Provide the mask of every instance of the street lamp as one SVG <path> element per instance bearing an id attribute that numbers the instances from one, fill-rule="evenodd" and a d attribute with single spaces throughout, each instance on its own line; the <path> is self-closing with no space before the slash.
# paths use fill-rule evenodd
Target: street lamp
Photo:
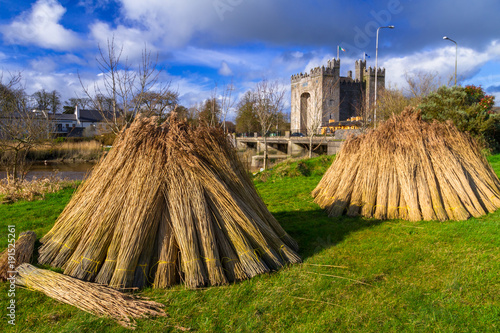
<path id="1" fill-rule="evenodd" d="M 376 125 L 377 105 L 377 95 L 378 75 L 378 46 L 379 30 L 385 28 L 394 29 L 394 25 L 390 25 L 390 26 L 379 27 L 377 30 L 376 37 L 376 50 L 375 77 L 375 85 L 374 104 L 374 126 L 376 129 Z"/>
<path id="2" fill-rule="evenodd" d="M 446 36 L 443 37 L 444 40 L 448 40 L 454 43 L 455 43 L 456 49 L 455 66 L 455 71 L 454 75 L 455 79 L 455 87 L 457 84 L 457 66 L 458 50 L 458 46 L 457 42 L 450 38 Z"/>

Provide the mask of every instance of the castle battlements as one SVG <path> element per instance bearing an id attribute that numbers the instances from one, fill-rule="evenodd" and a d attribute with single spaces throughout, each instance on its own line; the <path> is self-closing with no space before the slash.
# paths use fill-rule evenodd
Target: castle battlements
<path id="1" fill-rule="evenodd" d="M 302 73 L 296 74 L 291 76 L 291 82 L 296 83 L 300 81 L 305 78 L 320 76 L 330 76 L 338 74 L 340 69 L 340 60 L 334 59 L 328 61 L 327 66 L 316 67 L 311 69 L 309 73 Z"/>
<path id="2" fill-rule="evenodd" d="M 375 76 L 375 68 L 370 67 L 366 69 L 365 70 L 365 74 L 371 76 Z M 378 76 L 382 77 L 383 75 L 385 78 L 385 68 L 378 68 L 377 75 Z"/>
<path id="3" fill-rule="evenodd" d="M 309 73 L 301 73 L 294 75 L 291 76 L 291 79 L 292 83 L 298 82 L 303 79 L 305 78 L 321 76 L 328 76 L 335 75 L 338 71 L 338 70 L 327 67 L 321 66 L 323 67 L 318 67 L 311 69 Z"/>

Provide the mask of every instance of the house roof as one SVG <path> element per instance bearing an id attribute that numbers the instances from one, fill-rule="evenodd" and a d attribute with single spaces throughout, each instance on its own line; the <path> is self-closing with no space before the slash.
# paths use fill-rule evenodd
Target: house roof
<path id="1" fill-rule="evenodd" d="M 76 121 L 76 115 L 74 114 L 52 114 L 48 116 L 53 120 L 58 121 Z"/>
<path id="2" fill-rule="evenodd" d="M 80 117 L 79 118 L 81 122 L 102 122 L 106 119 L 111 120 L 113 117 L 113 112 L 109 111 L 101 112 L 97 110 L 88 110 L 83 109 L 79 110 Z"/>

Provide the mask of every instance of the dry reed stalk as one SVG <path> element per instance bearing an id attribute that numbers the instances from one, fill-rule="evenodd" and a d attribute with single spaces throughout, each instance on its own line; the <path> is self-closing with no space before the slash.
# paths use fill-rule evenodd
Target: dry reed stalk
<path id="1" fill-rule="evenodd" d="M 124 172 L 131 180 L 123 185 L 118 182 L 113 186 L 111 190 L 106 191 L 101 198 L 102 203 L 100 207 L 94 214 L 88 224 L 87 230 L 69 261 L 63 266 L 66 274 L 92 282 L 97 275 L 108 251 L 116 226 L 120 220 L 119 218 L 123 210 L 132 207 L 132 213 L 121 217 L 136 221 L 139 217 L 134 213 L 137 209 L 137 205 L 149 208 L 149 201 L 152 196 L 147 196 L 143 197 L 139 191 L 143 188 L 155 190 L 153 186 L 142 178 L 137 176 L 149 170 L 150 164 L 146 158 L 139 158 L 128 164 L 129 168 L 124 168 L 119 172 Z M 125 203 L 118 198 L 120 194 L 125 197 Z M 136 199 L 135 205 L 130 200 Z M 144 202 L 140 202 L 143 198 L 147 198 Z M 140 178 L 134 182 L 134 178 Z M 124 225 L 130 225 L 125 222 Z M 137 252 L 141 250 L 136 248 Z M 144 214 L 148 213 L 143 211 Z"/>
<path id="2" fill-rule="evenodd" d="M 251 278 L 246 272 L 238 257 L 235 249 L 232 245 L 228 236 L 222 226 L 224 221 L 223 220 L 210 198 L 206 195 L 207 202 L 211 208 L 212 216 L 214 223 L 214 228 L 221 256 L 221 261 L 227 278 L 229 282 L 239 281 Z"/>
<path id="3" fill-rule="evenodd" d="M 433 206 L 433 201 L 431 195 L 431 191 L 430 191 L 426 176 L 424 172 L 421 164 L 418 164 L 416 172 L 416 180 L 418 200 L 423 220 L 436 220 L 437 218 L 435 212 L 435 206 Z M 443 213 L 445 209 L 441 207 Z"/>
<path id="4" fill-rule="evenodd" d="M 430 195 L 432 208 L 436 219 L 440 221 L 444 221 L 450 218 L 449 217 L 444 207 L 443 200 L 441 196 L 441 190 L 439 186 L 435 171 L 429 156 L 427 144 L 422 143 L 418 145 L 418 152 L 420 156 L 420 164 L 421 170 L 425 178 L 421 180 L 427 187 Z M 429 132 L 429 126 L 426 126 L 422 133 L 422 138 L 429 138 L 428 130 Z"/>
<path id="5" fill-rule="evenodd" d="M 248 235 L 248 238 L 251 242 L 254 249 L 254 253 L 257 259 L 261 258 L 271 270 L 280 269 L 284 263 L 282 259 L 268 241 L 272 241 L 276 247 L 284 244 L 268 225 L 263 222 L 258 215 L 247 206 L 247 203 L 239 199 L 236 195 L 232 195 L 222 182 L 216 181 L 209 184 L 205 183 L 206 188 L 212 197 L 217 198 L 218 208 L 222 215 L 227 215 L 226 222 L 229 222 L 241 228 L 244 234 Z"/>
<path id="6" fill-rule="evenodd" d="M 366 140 L 360 145 L 361 155 L 360 160 L 369 161 L 371 162 L 368 164 L 360 165 L 359 173 L 360 172 L 364 174 L 362 185 L 362 201 L 363 205 L 361 209 L 361 215 L 368 218 L 372 218 L 375 208 L 377 195 L 378 181 L 378 176 L 379 170 L 378 166 L 380 162 L 379 160 L 378 145 L 374 135 L 368 135 Z"/>
<path id="7" fill-rule="evenodd" d="M 125 229 L 124 229 L 118 254 L 115 271 L 110 282 L 110 286 L 117 287 L 135 287 L 134 282 L 135 273 L 138 267 L 140 256 L 143 251 L 149 251 L 151 255 L 153 251 L 146 248 L 154 242 L 163 205 L 162 184 L 162 173 L 164 169 L 160 158 L 161 153 L 159 148 L 156 154 L 151 154 L 150 160 L 159 162 L 161 163 L 144 163 L 142 173 L 143 177 L 141 185 L 137 189 L 137 195 L 131 195 L 128 203 L 133 209 L 132 214 L 126 216 Z M 148 239 L 151 244 L 147 244 Z M 146 271 L 146 269 L 139 269 Z"/>
<path id="8" fill-rule="evenodd" d="M 380 149 L 381 156 L 380 157 L 380 161 L 378 173 L 378 178 L 376 194 L 376 202 L 375 211 L 373 217 L 380 220 L 384 220 L 388 218 L 389 192 L 390 188 L 391 168 L 391 156 L 389 153 L 389 149 Z M 384 143 L 380 143 L 381 146 L 384 146 Z"/>
<path id="9" fill-rule="evenodd" d="M 387 194 L 387 219 L 399 219 L 400 215 L 399 214 L 399 210 L 398 208 L 400 204 L 400 190 L 398 178 L 396 170 L 392 160 L 388 167 L 387 173 L 389 173 L 389 178 Z"/>
<path id="10" fill-rule="evenodd" d="M 497 210 L 500 206 L 500 182 L 493 170 L 491 166 L 486 160 L 474 139 L 468 135 L 459 132 L 452 126 L 447 125 L 446 128 L 447 137 L 448 141 L 454 143 L 449 145 L 454 154 L 460 161 L 474 185 L 474 189 L 477 193 L 476 194 L 484 207 L 489 213 Z"/>
<path id="11" fill-rule="evenodd" d="M 157 231 L 159 228 L 159 224 L 162 220 L 164 209 L 166 205 L 162 199 L 164 199 L 161 193 L 157 198 L 158 201 L 154 207 L 153 205 L 154 211 L 147 217 L 153 221 L 144 223 L 146 224 L 151 224 L 150 230 L 146 233 L 146 237 L 143 249 L 138 260 L 135 272 L 132 286 L 138 288 L 142 288 L 150 284 L 153 280 L 149 279 L 151 268 L 156 263 L 151 263 L 153 259 L 153 253 L 156 252 L 156 245 L 155 240 L 157 237 Z"/>
<path id="12" fill-rule="evenodd" d="M 344 173 L 341 177 L 339 185 L 336 192 L 332 194 L 331 198 L 323 198 L 323 203 L 330 202 L 327 208 L 328 215 L 331 217 L 337 216 L 341 216 L 349 202 L 351 196 L 352 190 L 352 183 L 354 182 L 357 173 L 360 166 L 359 151 L 358 152 L 352 153 Z"/>
<path id="13" fill-rule="evenodd" d="M 157 235 L 157 256 L 156 254 L 157 261 L 153 263 L 150 272 L 150 277 L 153 277 L 153 288 L 164 288 L 172 286 L 179 281 L 178 258 L 178 253 L 179 249 L 176 243 L 168 211 L 168 207 L 165 205 L 159 225 L 159 229 Z M 168 198 L 166 198 L 166 202 L 168 202 Z"/>
<path id="14" fill-rule="evenodd" d="M 240 225 L 236 224 L 231 210 L 224 207 L 224 203 L 213 193 L 207 193 L 213 212 L 217 212 L 218 217 L 218 224 L 225 235 L 227 235 L 229 242 L 234 248 L 240 263 L 247 276 L 251 278 L 257 275 L 269 272 L 270 270 L 266 263 L 260 259 L 258 250 L 249 238 Z"/>
<path id="15" fill-rule="evenodd" d="M 88 221 L 102 205 L 102 197 L 103 193 L 121 193 L 121 191 L 116 192 L 111 189 L 116 184 L 115 180 L 117 176 L 124 172 L 126 164 L 135 154 L 134 146 L 128 144 L 129 138 L 121 136 L 116 142 L 115 148 L 113 149 L 93 168 L 91 177 L 80 186 L 70 202 L 65 208 L 57 220 L 53 228 L 41 240 L 43 245 L 39 250 L 39 262 L 45 264 L 50 264 L 54 266 L 59 267 L 66 263 L 80 242 L 82 236 L 88 228 L 88 223 L 83 223 L 83 221 Z M 137 133 L 139 125 L 130 128 Z M 124 174 L 120 176 L 125 178 L 128 177 Z M 129 149 L 123 149 L 128 145 Z"/>
<path id="16" fill-rule="evenodd" d="M 399 203 L 398 210 L 399 219 L 408 220 L 409 218 L 409 208 L 403 195 L 402 190 L 400 193 L 400 199 Z"/>
<path id="17" fill-rule="evenodd" d="M 461 165 L 445 145 L 443 138 L 433 133 L 431 137 L 432 141 L 436 143 L 434 148 L 431 153 L 431 156 L 434 166 L 439 168 L 441 176 L 439 180 L 440 185 L 445 182 L 449 184 L 450 191 L 442 191 L 442 196 L 450 196 L 450 206 L 446 211 L 453 210 L 453 214 L 457 216 L 461 219 L 467 219 L 469 214 L 476 217 L 486 214 L 478 200 L 465 175 Z M 464 209 L 468 214 L 463 213 Z"/>
<path id="18" fill-rule="evenodd" d="M 204 286 L 208 283 L 208 275 L 206 269 L 201 261 L 202 257 L 199 238 L 190 201 L 190 189 L 183 169 L 178 166 L 172 166 L 168 168 L 166 191 L 169 193 L 168 209 L 170 216 L 174 234 L 181 254 L 181 272 L 182 270 L 185 285 L 190 288 L 196 288 Z"/>
<path id="19" fill-rule="evenodd" d="M 27 231 L 21 233 L 15 243 L 15 252 L 10 251 L 12 248 L 9 247 L 4 251 L 0 254 L 0 281 L 5 281 L 11 274 L 8 272 L 14 272 L 16 268 L 20 265 L 24 263 L 30 263 L 33 255 L 34 250 L 34 246 L 36 239 L 36 234 L 32 231 Z M 9 256 L 14 257 L 10 259 L 11 264 L 9 261 Z"/>
<path id="20" fill-rule="evenodd" d="M 197 170 L 206 170 L 207 179 L 213 177 L 220 178 L 220 181 L 228 187 L 228 194 L 236 196 L 243 202 L 248 205 L 251 212 L 259 216 L 261 221 L 271 227 L 274 233 L 278 234 L 285 244 L 295 251 L 298 251 L 298 245 L 294 239 L 290 237 L 269 211 L 255 189 L 253 183 L 237 155 L 234 149 L 225 136 L 218 133 L 218 129 L 203 127 L 199 127 L 193 136 L 195 139 L 195 143 L 198 148 L 196 153 L 199 157 L 196 166 Z"/>
<path id="21" fill-rule="evenodd" d="M 16 279 L 16 284 L 35 291 L 39 291 L 50 297 L 62 302 L 76 307 L 82 310 L 101 317 L 109 317 L 115 320 L 121 325 L 128 328 L 134 328 L 135 324 L 134 318 L 146 318 L 156 316 L 167 316 L 163 310 L 164 305 L 153 301 L 148 301 L 119 292 L 104 286 L 83 281 L 50 271 L 39 269 L 28 264 L 24 264 L 18 267 L 18 275 Z"/>
<path id="22" fill-rule="evenodd" d="M 345 186 L 346 184 L 341 182 L 344 178 L 351 174 L 349 167 L 351 167 L 357 156 L 355 155 L 359 150 L 359 145 L 362 139 L 358 137 L 349 139 L 345 142 L 337 157 L 316 188 L 312 193 L 315 198 L 315 202 L 321 207 L 324 208 L 332 205 L 335 201 L 336 196 L 339 191 L 339 185 Z"/>
<path id="23" fill-rule="evenodd" d="M 361 209 L 363 205 L 362 196 L 363 186 L 365 175 L 362 171 L 357 173 L 354 183 L 353 191 L 352 191 L 349 205 L 346 215 L 348 216 L 355 217 L 360 215 Z"/>
<path id="24" fill-rule="evenodd" d="M 210 285 L 214 286 L 227 284 L 228 281 L 224 273 L 218 248 L 212 220 L 212 215 L 205 197 L 204 188 L 194 179 L 190 179 L 191 186 L 190 184 L 191 205 L 193 210 L 193 214 L 199 235 L 199 239 L 201 243 L 201 259 L 207 269 Z"/>
<path id="25" fill-rule="evenodd" d="M 399 146 L 394 153 L 395 160 L 401 192 L 401 201 L 404 199 L 407 210 L 407 216 L 410 221 L 418 221 L 422 219 L 420 212 L 416 180 L 415 175 L 416 175 L 417 163 L 413 158 L 412 148 Z M 401 203 L 400 206 L 404 206 Z M 401 217 L 401 210 L 400 215 Z"/>

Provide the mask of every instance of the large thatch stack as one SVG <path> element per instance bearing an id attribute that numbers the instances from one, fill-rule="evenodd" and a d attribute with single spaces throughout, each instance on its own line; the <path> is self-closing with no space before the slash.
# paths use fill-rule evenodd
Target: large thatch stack
<path id="1" fill-rule="evenodd" d="M 422 121 L 418 112 L 406 109 L 402 114 L 394 116 L 376 129 L 357 137 L 348 139 L 344 144 L 340 153 L 312 194 L 319 205 L 327 210 L 329 216 L 350 215 L 381 219 L 434 220 L 463 220 L 472 216 L 477 217 L 500 208 L 500 181 L 483 156 L 474 140 L 467 134 L 459 132 L 452 123 L 429 123 Z"/>
<path id="2" fill-rule="evenodd" d="M 209 285 L 219 285 L 278 269 L 289 263 L 299 262 L 296 243 L 282 228 L 266 208 L 223 132 L 217 129 L 202 127 L 194 128 L 172 118 L 159 127 L 154 119 L 139 118 L 115 142 L 114 148 L 94 169 L 91 176 L 79 189 L 58 219 L 52 229 L 41 241 L 43 245 L 39 251 L 39 262 L 63 268 L 65 274 L 88 281 L 92 281 L 118 288 L 142 287 L 149 284 L 159 288 L 170 286 L 181 281 L 191 288 Z"/>

